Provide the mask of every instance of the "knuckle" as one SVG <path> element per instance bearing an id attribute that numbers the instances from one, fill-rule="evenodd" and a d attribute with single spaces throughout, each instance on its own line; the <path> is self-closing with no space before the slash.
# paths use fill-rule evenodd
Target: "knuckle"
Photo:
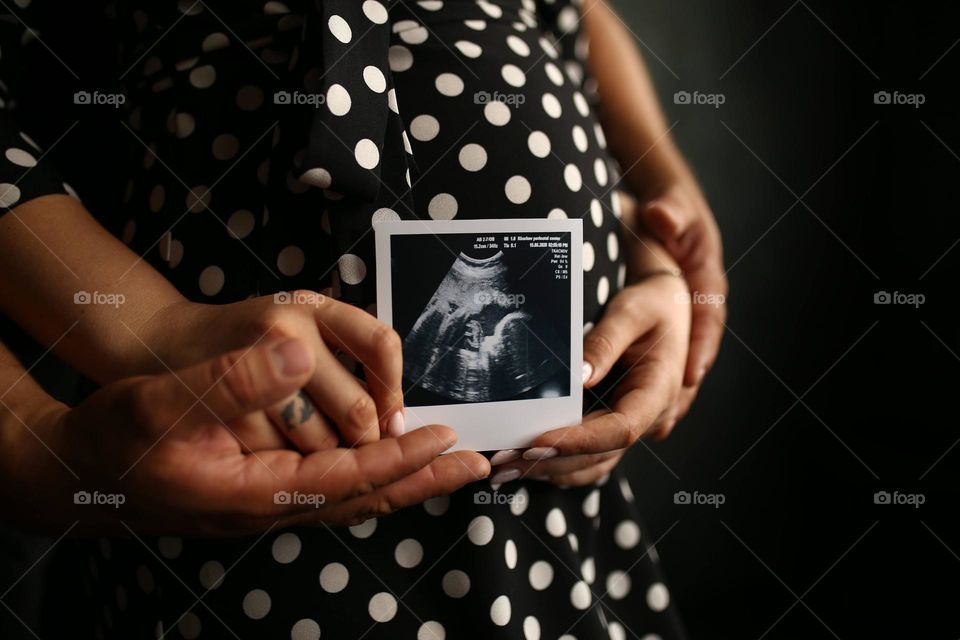
<path id="1" fill-rule="evenodd" d="M 163 419 L 162 414 L 163 408 L 167 403 L 159 402 L 161 394 L 154 379 L 146 378 L 131 387 L 128 396 L 128 411 L 135 425 L 151 431 L 162 426 Z"/>
<path id="2" fill-rule="evenodd" d="M 376 357 L 384 361 L 393 359 L 400 355 L 402 346 L 402 342 L 398 333 L 391 327 L 387 325 L 381 324 L 374 330 L 371 340 L 373 351 Z"/>
<path id="3" fill-rule="evenodd" d="M 381 495 L 372 500 L 371 509 L 373 514 L 378 517 L 389 515 L 397 509 L 387 495 Z"/>
<path id="4" fill-rule="evenodd" d="M 638 420 L 622 412 L 614 412 L 612 415 L 616 417 L 617 424 L 620 425 L 619 439 L 617 448 L 627 448 L 636 442 L 642 434 L 642 426 Z"/>
<path id="5" fill-rule="evenodd" d="M 354 402 L 349 409 L 346 417 L 348 424 L 362 429 L 377 421 L 377 415 L 375 405 L 371 397 L 366 394 L 361 394 Z"/>
<path id="6" fill-rule="evenodd" d="M 241 408 L 250 406 L 257 400 L 257 383 L 252 371 L 243 360 L 242 354 L 231 353 L 222 356 L 214 361 L 213 370 L 213 384 L 219 384 L 232 403 Z"/>

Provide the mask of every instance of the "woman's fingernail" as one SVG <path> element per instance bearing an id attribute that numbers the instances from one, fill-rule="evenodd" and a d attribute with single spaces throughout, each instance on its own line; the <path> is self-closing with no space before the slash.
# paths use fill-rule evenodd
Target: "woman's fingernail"
<path id="1" fill-rule="evenodd" d="M 496 466 L 510 462 L 520 458 L 521 456 L 521 451 L 514 449 L 508 449 L 499 451 L 492 456 L 490 460 L 491 466 Z"/>
<path id="2" fill-rule="evenodd" d="M 588 362 L 584 362 L 582 369 L 582 383 L 585 384 L 589 381 L 593 373 L 593 366 Z"/>
<path id="3" fill-rule="evenodd" d="M 520 469 L 513 469 L 503 470 L 491 477 L 490 482 L 492 484 L 498 485 L 517 479 L 521 474 Z"/>
<path id="4" fill-rule="evenodd" d="M 530 461 L 535 460 L 544 460 L 552 458 L 559 454 L 559 450 L 552 447 L 537 447 L 526 450 L 523 455 L 523 459 Z"/>
<path id="5" fill-rule="evenodd" d="M 399 437 L 405 433 L 405 423 L 403 415 L 401 411 L 398 411 L 392 415 L 387 424 L 386 431 L 389 436 L 394 437 Z"/>
<path id="6" fill-rule="evenodd" d="M 273 357 L 278 369 L 284 376 L 291 377 L 295 377 L 300 375 L 309 371 L 312 365 L 312 357 L 305 345 L 299 340 L 292 339 L 281 342 L 272 348 Z"/>

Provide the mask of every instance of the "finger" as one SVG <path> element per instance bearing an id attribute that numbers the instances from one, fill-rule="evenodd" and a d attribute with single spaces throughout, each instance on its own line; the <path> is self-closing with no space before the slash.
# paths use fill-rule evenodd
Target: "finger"
<path id="1" fill-rule="evenodd" d="M 362 310 L 345 304 L 326 306 L 317 310 L 318 325 L 323 338 L 363 364 L 370 393 L 375 402 L 379 418 L 380 430 L 391 435 L 398 435 L 403 432 L 402 355 L 402 343 L 398 335 L 393 329 Z"/>
<path id="2" fill-rule="evenodd" d="M 582 486 L 596 483 L 608 475 L 616 466 L 619 462 L 622 456 L 615 456 L 592 467 L 557 476 L 551 477 L 550 481 L 559 486 L 563 487 Z"/>
<path id="3" fill-rule="evenodd" d="M 315 346 L 317 365 L 315 374 L 305 386 L 307 393 L 314 401 L 318 409 L 332 420 L 337 426 L 340 434 L 348 445 L 357 445 L 379 440 L 380 430 L 375 402 L 361 382 L 345 368 L 318 336 Z M 317 435 L 317 440 L 322 440 L 322 436 Z"/>
<path id="4" fill-rule="evenodd" d="M 463 451 L 442 456 L 414 473 L 364 496 L 345 501 L 315 514 L 305 513 L 297 517 L 301 524 L 315 523 L 318 518 L 325 522 L 354 525 L 374 517 L 380 517 L 401 509 L 418 504 L 437 496 L 448 495 L 469 483 L 486 476 L 489 472 L 489 463 L 481 454 Z"/>
<path id="5" fill-rule="evenodd" d="M 498 468 L 489 481 L 493 484 L 501 484 L 522 478 L 533 478 L 538 479 L 543 476 L 552 476 L 570 473 L 593 466 L 614 456 L 622 454 L 622 450 L 596 454 L 556 457 L 544 460 L 519 462 L 504 465 Z"/>
<path id="6" fill-rule="evenodd" d="M 675 241 L 694 224 L 697 218 L 697 214 L 693 207 L 683 207 L 676 200 L 669 198 L 660 198 L 651 201 L 640 207 L 639 214 L 641 222 L 663 242 Z"/>
<path id="7" fill-rule="evenodd" d="M 597 384 L 606 376 L 628 347 L 656 325 L 656 314 L 643 312 L 646 297 L 642 285 L 635 285 L 620 292 L 611 302 L 600 321 L 584 338 L 583 358 L 584 362 L 584 385 L 589 388 Z"/>
<path id="8" fill-rule="evenodd" d="M 317 409 L 313 401 L 303 389 L 279 403 L 272 406 L 266 412 L 275 428 L 276 433 L 280 434 L 302 452 L 307 453 L 337 447 L 339 440 L 336 429 Z"/>
<path id="9" fill-rule="evenodd" d="M 291 443 L 276 427 L 264 411 L 257 411 L 225 425 L 227 429 L 240 445 L 242 452 L 247 453 L 269 450 L 286 449 L 291 448 Z"/>
<path id="10" fill-rule="evenodd" d="M 148 379 L 138 387 L 142 396 L 136 400 L 138 405 L 172 418 L 164 427 L 169 428 L 176 420 L 179 427 L 188 427 L 207 422 L 214 416 L 220 422 L 227 423 L 279 401 L 301 387 L 313 371 L 313 360 L 306 346 L 300 340 L 286 340 L 270 344 L 259 345 L 245 350 L 233 351 L 176 373 L 161 375 Z"/>
<path id="11" fill-rule="evenodd" d="M 725 297 L 727 290 L 727 283 L 719 264 L 710 263 L 687 274 L 690 290 L 707 296 L 697 295 L 693 301 L 692 310 L 691 338 L 684 379 L 684 384 L 689 387 L 699 385 L 716 358 L 725 327 L 726 311 Z M 697 303 L 701 298 L 707 303 Z"/>

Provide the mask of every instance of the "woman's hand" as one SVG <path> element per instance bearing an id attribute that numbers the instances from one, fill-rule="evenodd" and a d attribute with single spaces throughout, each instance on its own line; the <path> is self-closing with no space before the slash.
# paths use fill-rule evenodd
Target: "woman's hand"
<path id="1" fill-rule="evenodd" d="M 0 472 L 5 503 L 21 522 L 48 529 L 79 521 L 77 531 L 127 533 L 124 524 L 143 533 L 241 535 L 281 526 L 320 524 L 351 524 L 449 493 L 488 474 L 489 465 L 482 455 L 466 451 L 437 457 L 457 440 L 449 427 L 425 427 L 405 435 L 347 449 L 339 448 L 308 454 L 274 447 L 246 453 L 232 433 L 247 416 L 280 401 L 308 383 L 315 371 L 315 356 L 301 340 L 285 340 L 223 355 L 181 371 L 121 380 L 102 388 L 74 409 L 43 410 L 41 419 L 5 431 L 6 454 Z M 49 508 L 36 511 L 38 495 Z"/>
<path id="2" fill-rule="evenodd" d="M 682 387 L 689 337 L 691 315 L 687 288 L 682 278 L 658 272 L 626 288 L 612 299 L 602 319 L 584 339 L 585 387 L 592 388 L 609 375 L 613 381 L 609 405 L 587 415 L 581 425 L 552 430 L 537 438 L 519 460 L 507 462 L 511 456 L 518 457 L 519 453 L 499 452 L 491 462 L 498 466 L 491 482 L 500 483 L 522 477 L 548 480 L 562 486 L 583 485 L 599 480 L 619 462 L 624 450 L 665 420 L 669 420 Z"/>
<path id="3" fill-rule="evenodd" d="M 265 447 L 277 448 L 289 443 L 305 453 L 337 447 L 339 440 L 350 446 L 378 441 L 382 433 L 398 436 L 404 433 L 402 381 L 402 345 L 396 331 L 362 310 L 312 291 L 297 291 L 261 297 L 227 305 L 176 304 L 166 309 L 150 321 L 147 341 L 160 358 L 171 367 L 187 366 L 226 351 L 248 347 L 264 340 L 298 338 L 308 348 L 314 372 L 306 381 L 302 389 L 262 412 L 248 415 L 238 423 L 235 434 L 241 445 L 250 450 Z M 366 376 L 363 383 L 336 357 L 339 353 L 363 364 Z"/>

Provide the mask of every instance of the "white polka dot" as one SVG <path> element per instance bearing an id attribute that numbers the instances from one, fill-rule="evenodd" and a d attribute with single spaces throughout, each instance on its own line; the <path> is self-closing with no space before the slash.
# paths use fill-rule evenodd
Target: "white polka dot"
<path id="1" fill-rule="evenodd" d="M 387 22 L 388 18 L 388 13 L 383 4 L 375 0 L 366 0 L 362 6 L 362 10 L 368 19 L 377 24 L 383 24 Z"/>
<path id="2" fill-rule="evenodd" d="M 591 271 L 595 264 L 595 252 L 591 243 L 585 241 L 583 244 L 582 261 L 583 270 L 587 272 Z"/>
<path id="3" fill-rule="evenodd" d="M 433 116 L 424 114 L 416 117 L 410 122 L 410 131 L 414 138 L 420 141 L 428 141 L 432 140 L 438 135 L 440 126 L 438 120 Z"/>
<path id="4" fill-rule="evenodd" d="M 352 38 L 352 32 L 348 23 L 341 16 L 334 14 L 328 19 L 328 26 L 330 31 L 340 42 L 345 44 L 350 42 Z"/>
<path id="5" fill-rule="evenodd" d="M 29 136 L 26 133 L 20 132 L 20 137 L 29 145 L 39 152 L 42 151 L 40 146 Z"/>
<path id="6" fill-rule="evenodd" d="M 546 518 L 546 529 L 553 537 L 561 537 L 566 531 L 566 523 L 564 515 L 559 508 L 555 507 L 551 509 Z"/>
<path id="7" fill-rule="evenodd" d="M 623 289 L 625 284 L 626 272 L 626 264 L 622 264 L 618 267 L 617 280 L 617 285 L 618 289 Z"/>
<path id="8" fill-rule="evenodd" d="M 654 611 L 660 612 L 664 610 L 669 606 L 670 598 L 669 592 L 666 586 L 662 583 L 657 582 L 651 585 L 648 589 L 646 595 L 646 600 L 649 607 Z"/>
<path id="9" fill-rule="evenodd" d="M 486 0 L 477 0 L 477 5 L 489 16 L 496 19 L 502 17 L 503 13 L 502 8 Z"/>
<path id="10" fill-rule="evenodd" d="M 367 273 L 367 268 L 365 262 L 358 256 L 354 254 L 343 254 L 338 261 L 338 267 L 340 279 L 345 283 L 351 285 L 358 285 L 363 281 Z"/>
<path id="11" fill-rule="evenodd" d="M 465 20 L 464 23 L 465 26 L 476 31 L 483 31 L 486 27 L 486 22 L 483 20 Z"/>
<path id="12" fill-rule="evenodd" d="M 608 182 L 608 173 L 606 164 L 601 158 L 597 158 L 594 163 L 594 173 L 597 183 L 601 186 L 605 186 Z"/>
<path id="13" fill-rule="evenodd" d="M 617 235 L 615 232 L 609 232 L 607 239 L 607 251 L 609 259 L 614 262 L 617 260 L 619 252 L 619 243 Z"/>
<path id="14" fill-rule="evenodd" d="M 434 621 L 427 621 L 422 624 L 418 630 L 417 635 L 417 640 L 445 640 L 445 630 L 441 623 Z M 423 1 L 417 4 L 425 4 Z"/>
<path id="15" fill-rule="evenodd" d="M 441 193 L 433 197 L 428 204 L 428 213 L 432 219 L 441 220 L 449 220 L 456 216 L 458 209 L 458 204 L 456 199 L 451 195 L 447 193 Z"/>
<path id="16" fill-rule="evenodd" d="M 202 586 L 209 591 L 220 587 L 223 583 L 225 572 L 223 565 L 217 561 L 208 561 L 201 566 L 199 573 L 199 580 Z"/>
<path id="17" fill-rule="evenodd" d="M 562 108 L 558 99 L 552 93 L 545 93 L 542 98 L 542 106 L 547 115 L 553 118 L 559 118 L 562 114 Z"/>
<path id="18" fill-rule="evenodd" d="M 371 90 L 377 93 L 383 93 L 386 89 L 386 80 L 382 71 L 375 66 L 370 65 L 365 67 L 363 71 L 363 77 L 366 84 Z"/>
<path id="19" fill-rule="evenodd" d="M 464 146 L 459 153 L 459 161 L 461 165 L 465 170 L 473 172 L 479 171 L 484 168 L 488 159 L 486 151 L 481 145 L 472 143 Z"/>
<path id="20" fill-rule="evenodd" d="M 449 496 L 439 496 L 426 500 L 423 504 L 424 509 L 429 515 L 436 516 L 443 515 L 448 509 L 450 504 L 450 500 Z"/>
<path id="21" fill-rule="evenodd" d="M 576 583 L 571 590 L 570 595 L 571 604 L 577 609 L 584 610 L 590 606 L 591 600 L 591 593 L 588 584 L 581 580 Z"/>
<path id="22" fill-rule="evenodd" d="M 304 618 L 295 623 L 291 629 L 291 640 L 319 640 L 321 636 L 321 632 L 319 624 L 315 620 Z"/>
<path id="23" fill-rule="evenodd" d="M 305 261 L 305 254 L 301 248 L 293 245 L 283 248 L 278 255 L 277 262 L 278 268 L 283 275 L 288 276 L 294 276 L 302 271 Z"/>
<path id="24" fill-rule="evenodd" d="M 219 160 L 230 160 L 238 153 L 239 147 L 239 142 L 235 135 L 227 134 L 222 134 L 215 138 L 212 145 L 212 152 L 214 157 Z"/>
<path id="25" fill-rule="evenodd" d="M 528 180 L 522 176 L 514 176 L 509 178 L 505 185 L 505 194 L 509 201 L 515 204 L 522 204 L 528 201 L 531 195 L 531 186 Z"/>
<path id="26" fill-rule="evenodd" d="M 292 562 L 299 556 L 301 549 L 301 542 L 299 537 L 294 533 L 287 532 L 280 535 L 274 540 L 272 547 L 272 553 L 274 560 L 282 564 L 288 564 Z"/>
<path id="27" fill-rule="evenodd" d="M 377 622 L 383 623 L 392 620 L 395 616 L 397 612 L 397 602 L 393 595 L 386 592 L 381 592 L 374 595 L 370 600 L 368 606 L 368 611 L 371 618 Z"/>
<path id="28" fill-rule="evenodd" d="M 400 220 L 400 216 L 392 209 L 385 207 L 378 209 L 372 214 L 371 221 L 372 227 L 382 222 Z"/>
<path id="29" fill-rule="evenodd" d="M 598 515 L 600 506 L 600 494 L 599 490 L 595 489 L 583 500 L 582 508 L 584 515 L 589 518 L 592 518 Z"/>
<path id="30" fill-rule="evenodd" d="M 183 113 L 178 113 L 173 117 L 171 131 L 178 138 L 182 139 L 188 137 L 194 132 L 196 123 L 194 118 L 191 114 Z"/>
<path id="31" fill-rule="evenodd" d="M 438 75 L 435 81 L 435 85 L 439 93 L 445 96 L 452 97 L 460 95 L 464 89 L 464 82 L 460 77 L 452 73 L 443 73 Z"/>
<path id="32" fill-rule="evenodd" d="M 326 169 L 320 168 L 313 168 L 306 171 L 299 179 L 300 181 L 315 187 L 323 189 L 326 189 L 330 187 L 332 183 L 332 176 Z"/>
<path id="33" fill-rule="evenodd" d="M 510 120 L 512 115 L 509 106 L 498 100 L 492 100 L 484 106 L 484 115 L 488 122 L 495 126 L 505 126 Z"/>
<path id="34" fill-rule="evenodd" d="M 485 515 L 475 517 L 468 526 L 468 537 L 473 544 L 480 546 L 488 544 L 492 540 L 494 533 L 494 524 L 491 518 Z"/>
<path id="35" fill-rule="evenodd" d="M 575 92 L 573 99 L 575 106 L 581 116 L 585 117 L 589 116 L 590 111 L 589 106 L 583 94 L 579 92 Z"/>
<path id="36" fill-rule="evenodd" d="M 550 219 L 565 219 L 568 217 L 565 211 L 559 208 L 554 208 L 548 213 L 547 218 Z"/>
<path id="37" fill-rule="evenodd" d="M 256 589 L 247 593 L 243 600 L 242 605 L 243 611 L 249 618 L 257 620 L 261 619 L 267 615 L 271 608 L 271 599 L 268 593 L 261 589 Z"/>
<path id="38" fill-rule="evenodd" d="M 5 155 L 10 162 L 16 165 L 27 168 L 35 166 L 37 162 L 35 158 L 30 153 L 18 148 L 11 147 L 6 150 Z"/>
<path id="39" fill-rule="evenodd" d="M 545 65 L 545 71 L 551 82 L 557 86 L 562 86 L 564 80 L 563 75 L 559 68 L 553 62 L 547 62 Z"/>
<path id="40" fill-rule="evenodd" d="M 591 557 L 585 559 L 581 565 L 581 574 L 585 582 L 592 585 L 595 580 L 596 576 L 595 560 Z"/>
<path id="41" fill-rule="evenodd" d="M 546 561 L 540 560 L 532 564 L 529 570 L 528 575 L 529 581 L 531 586 L 534 590 L 541 591 L 547 588 L 552 583 L 554 576 L 554 571 L 552 566 Z"/>
<path id="42" fill-rule="evenodd" d="M 247 210 L 240 210 L 233 213 L 228 220 L 227 224 L 230 235 L 236 239 L 242 239 L 249 235 L 253 230 L 255 226 L 255 218 L 251 212 Z"/>
<path id="43" fill-rule="evenodd" d="M 523 628 L 524 636 L 525 640 L 540 640 L 541 630 L 540 624 L 536 617 L 532 616 L 528 616 L 524 619 Z"/>
<path id="44" fill-rule="evenodd" d="M 364 539 L 369 537 L 373 534 L 377 527 L 377 518 L 371 518 L 360 524 L 349 527 L 350 532 L 355 538 Z"/>
<path id="45" fill-rule="evenodd" d="M 482 53 L 481 46 L 469 41 L 462 40 L 455 43 L 455 47 L 465 56 L 471 58 L 478 58 Z"/>
<path id="46" fill-rule="evenodd" d="M 640 539 L 641 533 L 637 523 L 631 520 L 624 520 L 616 526 L 614 533 L 614 538 L 616 543 L 620 548 L 628 550 L 636 546 Z"/>
<path id="47" fill-rule="evenodd" d="M 424 9 L 430 11 L 436 11 L 440 10 L 443 6 L 442 0 L 420 0 L 416 3 Z"/>
<path id="48" fill-rule="evenodd" d="M 606 588 L 609 596 L 616 600 L 623 599 L 629 593 L 631 586 L 631 578 L 624 571 L 614 570 L 608 576 L 606 582 Z"/>
<path id="49" fill-rule="evenodd" d="M 223 48 L 230 45 L 230 39 L 223 32 L 214 32 L 205 37 L 201 45 L 202 51 L 209 53 Z"/>
<path id="50" fill-rule="evenodd" d="M 580 172 L 576 165 L 572 164 L 567 164 L 564 170 L 564 179 L 567 186 L 572 192 L 578 192 L 582 186 L 582 177 Z"/>
<path id="51" fill-rule="evenodd" d="M 600 305 L 606 304 L 610 291 L 610 284 L 607 277 L 604 276 L 599 279 L 597 290 L 597 298 Z"/>
<path id="52" fill-rule="evenodd" d="M 599 124 L 594 124 L 594 134 L 600 148 L 606 148 L 606 144 L 607 144 L 604 132 Z"/>
<path id="53" fill-rule="evenodd" d="M 289 8 L 284 3 L 277 1 L 269 1 L 264 6 L 264 13 L 268 15 L 280 15 L 289 13 Z M 184 4 L 189 4 L 190 0 L 184 0 Z"/>
<path id="54" fill-rule="evenodd" d="M 611 621 L 609 624 L 607 629 L 610 640 L 627 640 L 627 635 L 625 630 L 621 624 L 615 621 Z M 660 637 L 649 633 L 639 640 L 661 640 Z"/>
<path id="55" fill-rule="evenodd" d="M 155 185 L 151 191 L 149 198 L 148 205 L 151 211 L 155 213 L 161 210 L 165 201 L 165 188 L 161 185 Z"/>
<path id="56" fill-rule="evenodd" d="M 380 154 L 378 147 L 372 140 L 366 138 L 359 141 L 355 148 L 355 159 L 360 166 L 366 169 L 372 169 L 379 164 Z"/>
<path id="57" fill-rule="evenodd" d="M 579 542 L 576 534 L 571 532 L 567 534 L 568 543 L 570 544 L 571 549 L 576 553 L 579 549 Z"/>
<path id="58" fill-rule="evenodd" d="M 176 268 L 182 260 L 184 252 L 184 248 L 182 242 L 178 240 L 173 240 L 170 244 L 169 258 L 168 263 L 171 268 Z"/>
<path id="59" fill-rule="evenodd" d="M 389 48 L 388 58 L 390 69 L 395 72 L 402 72 L 407 70 L 413 66 L 413 56 L 409 49 L 401 45 L 394 45 Z"/>
<path id="60" fill-rule="evenodd" d="M 593 199 L 590 204 L 590 213 L 593 224 L 597 227 L 601 227 L 603 220 L 603 211 L 601 203 L 597 199 Z"/>
<path id="61" fill-rule="evenodd" d="M 506 626 L 509 622 L 512 614 L 511 607 L 511 603 L 509 599 L 506 595 L 501 595 L 492 602 L 490 609 L 490 616 L 493 623 L 499 626 Z"/>
<path id="62" fill-rule="evenodd" d="M 507 46 L 515 53 L 523 57 L 526 57 L 530 55 L 530 48 L 521 38 L 515 35 L 511 35 L 506 38 Z"/>
<path id="63" fill-rule="evenodd" d="M 195 88 L 202 89 L 212 86 L 216 80 L 216 72 L 214 67 L 210 65 L 205 65 L 192 70 L 189 75 L 190 82 Z"/>
<path id="64" fill-rule="evenodd" d="M 513 515 L 518 516 L 524 513 L 529 503 L 529 493 L 526 487 L 520 487 L 515 493 L 515 499 L 510 505 L 510 510 Z"/>
<path id="65" fill-rule="evenodd" d="M 578 125 L 575 125 L 572 130 L 572 136 L 575 145 L 579 151 L 584 152 L 588 149 L 588 140 L 587 135 L 583 128 Z"/>
<path id="66" fill-rule="evenodd" d="M 423 547 L 416 539 L 408 538 L 399 542 L 395 549 L 394 556 L 397 564 L 404 568 L 412 568 L 418 565 L 421 561 L 423 557 Z"/>
<path id="67" fill-rule="evenodd" d="M 222 269 L 216 266 L 209 266 L 201 272 L 199 279 L 199 287 L 202 293 L 208 296 L 213 296 L 219 293 L 224 285 L 225 275 Z"/>
<path id="68" fill-rule="evenodd" d="M 551 144 L 548 136 L 543 131 L 532 131 L 528 137 L 528 147 L 531 153 L 537 157 L 544 158 L 550 154 L 551 148 Z"/>
<path id="69" fill-rule="evenodd" d="M 508 539 L 505 544 L 504 549 L 504 554 L 506 566 L 511 570 L 515 568 L 517 563 L 517 549 L 516 545 L 512 539 Z"/>
<path id="70" fill-rule="evenodd" d="M 523 71 L 515 65 L 511 64 L 507 64 L 502 67 L 501 74 L 505 82 L 511 86 L 520 88 L 526 84 L 526 77 Z"/>
<path id="71" fill-rule="evenodd" d="M 418 25 L 412 21 L 401 21 L 404 22 L 409 22 L 415 25 L 411 28 L 404 28 L 398 31 L 397 32 L 401 40 L 408 44 L 415 45 L 421 44 L 427 40 L 429 36 L 429 32 L 425 27 Z"/>
<path id="72" fill-rule="evenodd" d="M 319 582 L 324 591 L 331 593 L 337 593 L 345 589 L 349 581 L 349 571 L 343 564 L 336 562 L 326 564 L 319 574 Z"/>
<path id="73" fill-rule="evenodd" d="M 200 636 L 201 630 L 201 623 L 197 615 L 192 612 L 187 612 L 180 620 L 177 624 L 177 628 L 182 637 L 188 640 L 192 640 Z"/>
<path id="74" fill-rule="evenodd" d="M 339 84 L 332 84 L 327 91 L 325 101 L 328 108 L 333 115 L 342 116 L 346 114 L 350 111 L 352 104 L 352 100 L 350 95 L 346 88 Z"/>
<path id="75" fill-rule="evenodd" d="M 168 559 L 175 559 L 181 554 L 183 547 L 182 539 L 178 537 L 162 537 L 158 539 L 158 548 L 162 556 Z"/>
<path id="76" fill-rule="evenodd" d="M 469 591 L 471 584 L 469 577 L 466 573 L 460 570 L 454 569 L 446 573 L 443 577 L 441 582 L 444 593 L 451 598 L 461 598 L 466 595 Z"/>

